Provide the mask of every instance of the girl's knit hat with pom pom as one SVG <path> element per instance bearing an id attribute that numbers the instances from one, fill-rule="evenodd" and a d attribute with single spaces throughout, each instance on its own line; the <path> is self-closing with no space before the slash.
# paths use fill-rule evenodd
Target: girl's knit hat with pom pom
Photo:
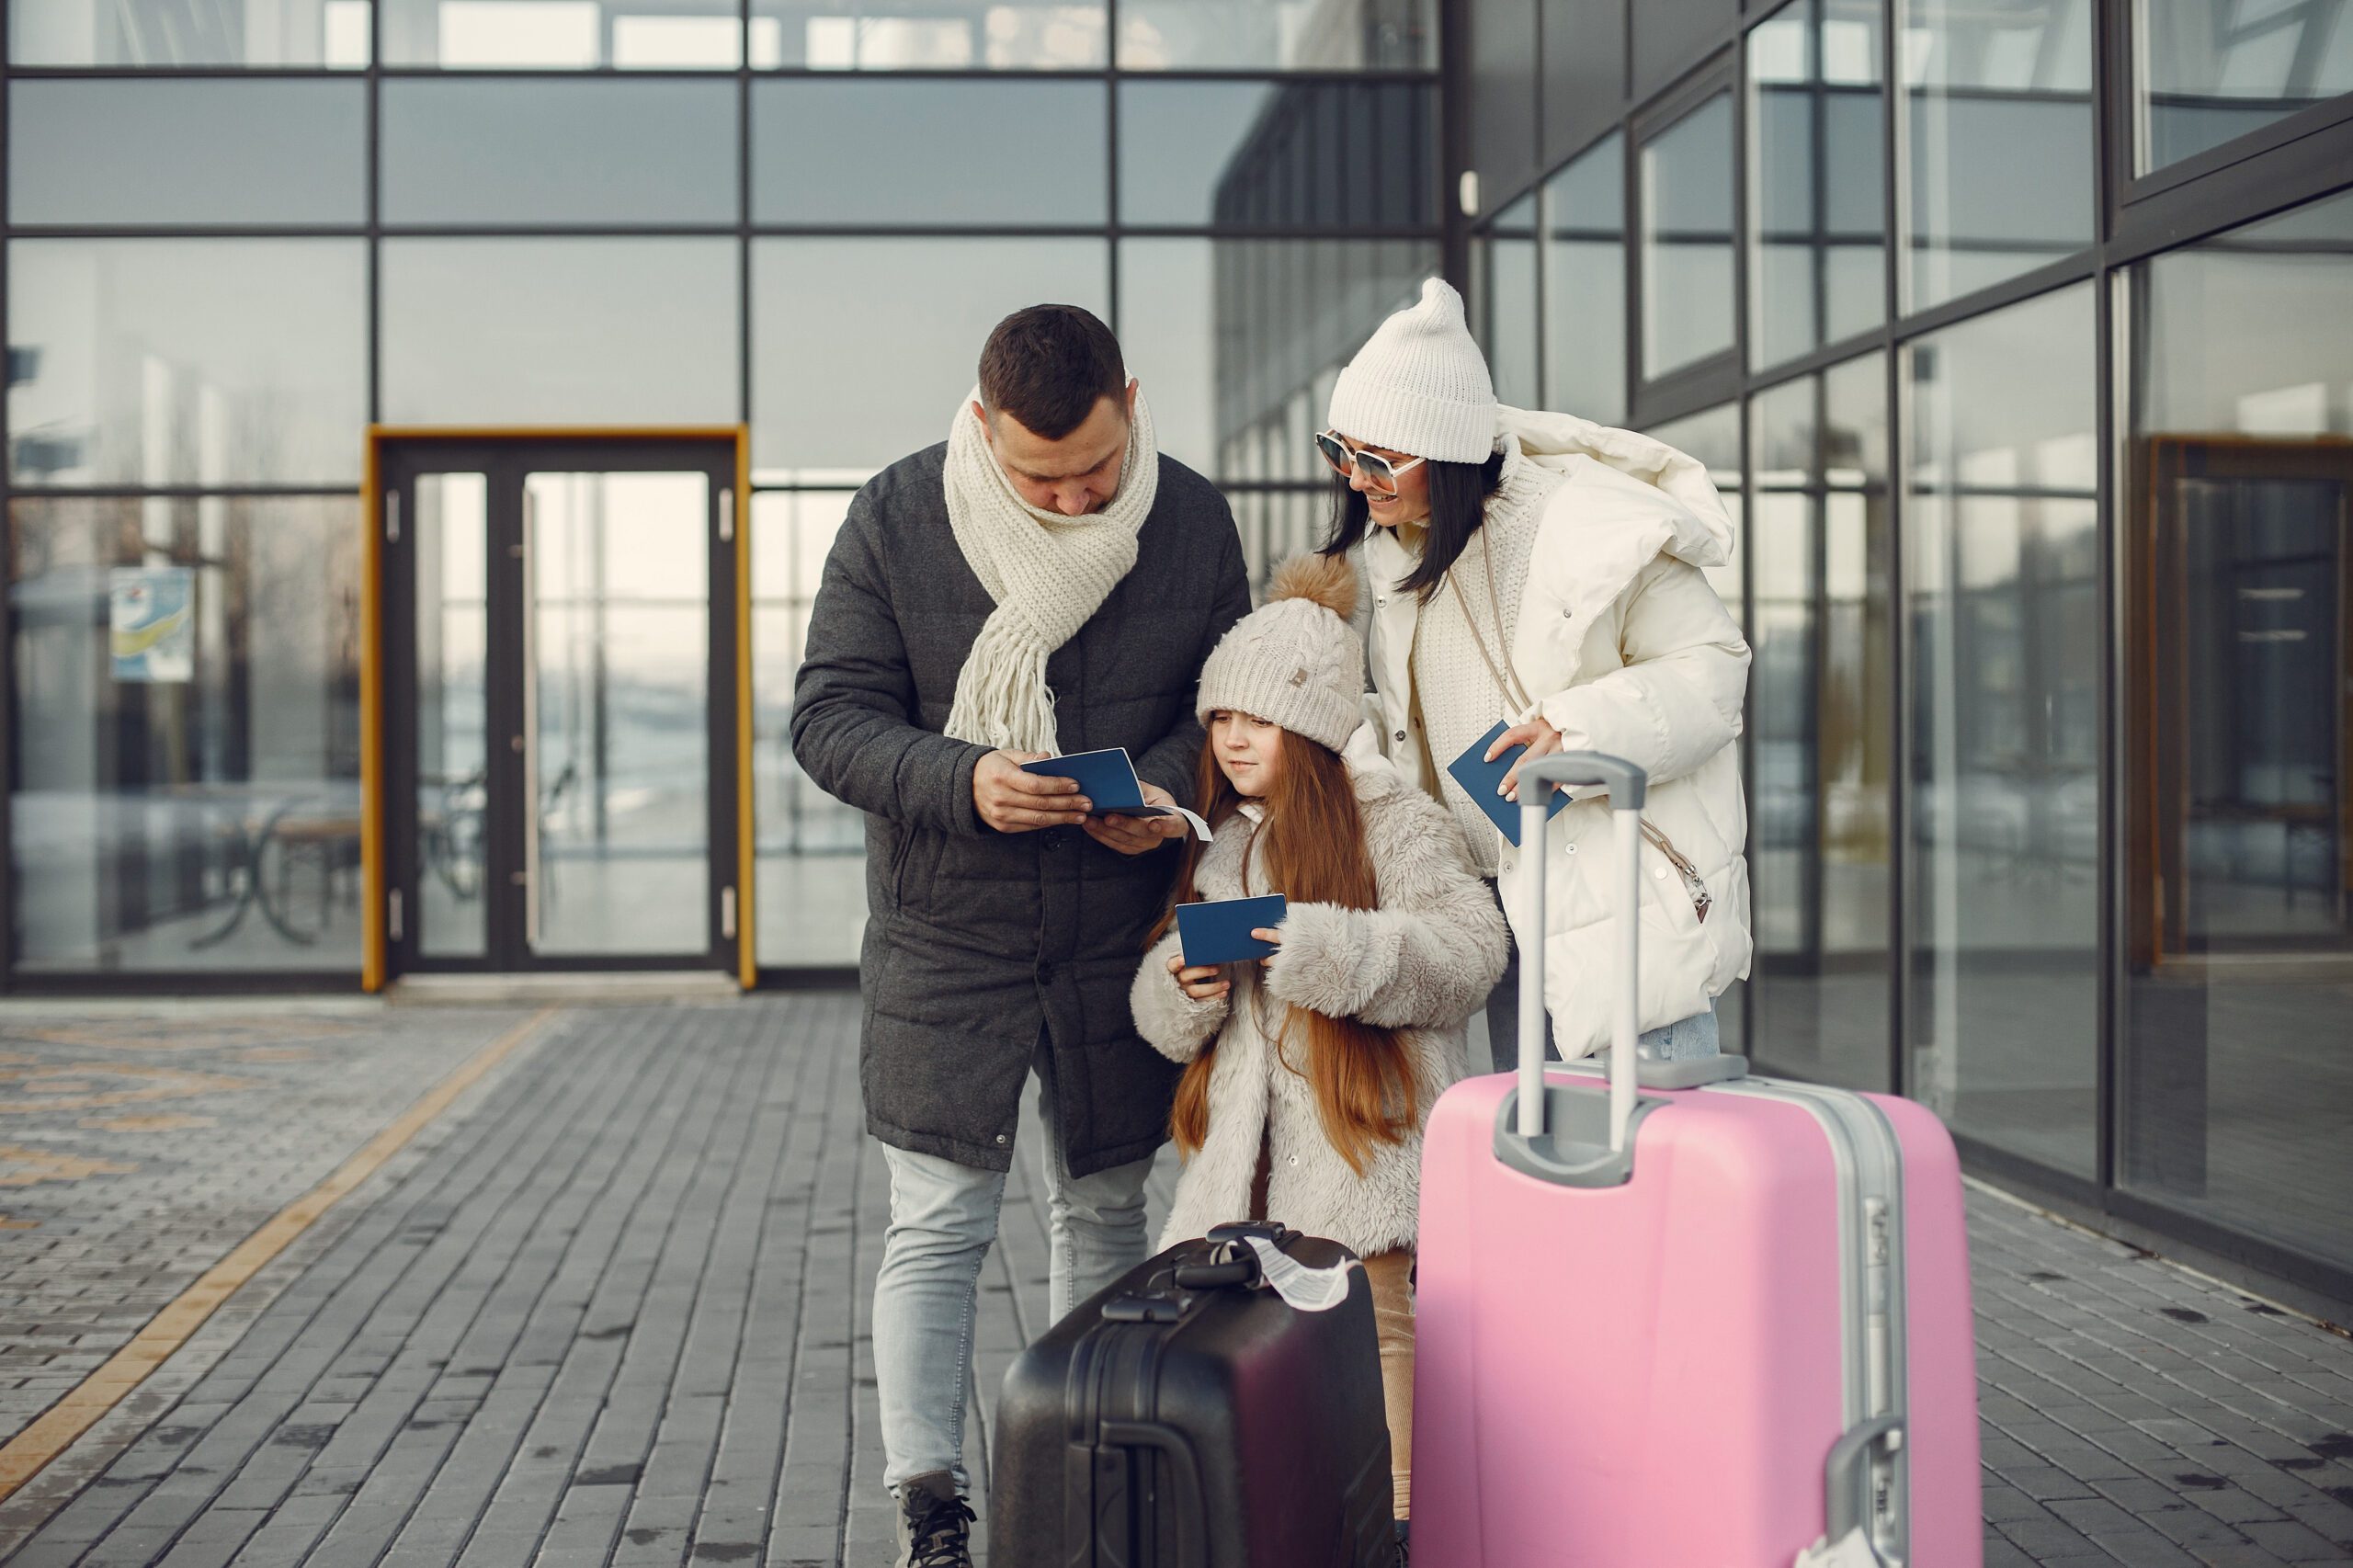
<path id="1" fill-rule="evenodd" d="M 1196 711 L 1205 723 L 1215 710 L 1245 712 L 1339 751 L 1361 722 L 1365 656 L 1361 640 L 1350 623 L 1358 592 L 1353 568 L 1346 557 L 1304 554 L 1290 558 L 1277 570 L 1267 603 L 1234 625 L 1217 644 L 1202 669 Z"/>

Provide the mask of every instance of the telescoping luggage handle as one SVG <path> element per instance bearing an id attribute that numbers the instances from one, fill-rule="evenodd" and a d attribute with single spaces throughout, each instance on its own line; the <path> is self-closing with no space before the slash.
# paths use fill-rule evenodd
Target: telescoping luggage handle
<path id="1" fill-rule="evenodd" d="M 1528 923 L 1535 939 L 1521 946 L 1518 1007 L 1518 1131 L 1529 1140 L 1545 1132 L 1543 1065 L 1546 1020 L 1543 938 L 1547 865 L 1545 825 L 1552 790 L 1606 787 L 1612 810 L 1617 949 L 1609 1067 L 1608 1152 L 1617 1156 L 1624 1153 L 1636 1098 L 1641 825 L 1648 777 L 1639 765 L 1605 753 L 1580 750 L 1543 757 L 1519 770 L 1520 844 L 1530 846 Z"/>

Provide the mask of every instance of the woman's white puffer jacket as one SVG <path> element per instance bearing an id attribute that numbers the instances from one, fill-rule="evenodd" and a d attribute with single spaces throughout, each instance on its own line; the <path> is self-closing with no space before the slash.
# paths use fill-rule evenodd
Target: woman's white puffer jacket
<path id="1" fill-rule="evenodd" d="M 1528 459 L 1564 476 L 1547 499 L 1512 637 L 1512 665 L 1545 720 L 1561 732 L 1563 749 L 1609 752 L 1643 767 L 1651 781 L 1644 816 L 1702 877 L 1712 902 L 1703 923 L 1680 874 L 1661 849 L 1643 844 L 1639 1028 L 1648 1030 L 1699 1013 L 1748 970 L 1751 948 L 1745 810 L 1736 751 L 1751 650 L 1702 571 L 1729 562 L 1733 531 L 1723 503 L 1699 460 L 1650 437 L 1568 415 L 1502 409 L 1500 433 Z M 1552 820 L 1545 929 L 1547 1001 L 1561 1053 L 1571 1060 L 1607 1046 L 1612 1013 L 1611 828 L 1607 798 L 1586 792 Z M 1420 732 L 1411 722 L 1411 656 L 1419 600 L 1394 588 L 1415 562 L 1387 530 L 1375 529 L 1364 551 L 1373 600 L 1368 643 L 1382 744 L 1404 773 L 1421 777 Z M 1499 842 L 1499 886 L 1514 933 L 1524 948 L 1531 930 L 1523 854 Z M 1518 722 L 1499 692 L 1494 718 Z"/>

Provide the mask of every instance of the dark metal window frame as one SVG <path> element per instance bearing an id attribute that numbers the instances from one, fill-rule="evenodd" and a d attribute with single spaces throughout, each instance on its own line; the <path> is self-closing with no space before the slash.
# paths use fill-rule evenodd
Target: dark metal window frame
<path id="1" fill-rule="evenodd" d="M 1449 275 L 1460 277 L 1465 223 L 1452 185 L 1467 119 L 1461 94 L 1448 85 L 1461 59 L 1462 6 L 1443 0 L 1432 4 L 1434 65 L 1356 71 L 1269 67 L 1124 69 L 1116 62 L 1120 0 L 1105 0 L 1106 59 L 1086 68 L 834 70 L 802 65 L 756 69 L 745 53 L 732 69 L 457 69 L 382 63 L 383 7 L 371 7 L 369 62 L 358 68 L 220 64 L 183 66 L 17 66 L 8 57 L 8 28 L 0 23 L 0 126 L 6 126 L 14 81 L 350 81 L 365 100 L 364 222 L 219 225 L 10 223 L 6 159 L 0 155 L 0 344 L 8 340 L 8 245 L 17 239 L 166 239 L 188 242 L 275 238 L 335 238 L 365 240 L 365 409 L 369 424 L 381 420 L 381 248 L 388 239 L 732 238 L 737 249 L 737 408 L 748 418 L 754 403 L 752 334 L 754 241 L 816 237 L 891 240 L 1068 238 L 1103 243 L 1108 301 L 1115 330 L 1122 317 L 1118 246 L 1125 239 L 1422 242 L 1435 246 Z M 606 82 L 619 79 L 733 83 L 736 90 L 736 216 L 733 223 L 386 224 L 381 212 L 381 85 L 388 80 Z M 1105 86 L 1106 221 L 1091 224 L 790 224 L 753 222 L 752 91 L 756 83 L 801 79 L 843 82 L 1102 83 Z M 1120 96 L 1123 85 L 1190 83 L 1311 85 L 1406 84 L 1430 87 L 1436 99 L 1435 208 L 1425 223 L 1401 226 L 1125 223 L 1119 218 Z M 73 994 L 96 989 L 164 994 L 357 990 L 358 972 L 244 971 L 131 974 L 17 972 L 12 823 L 15 736 L 12 608 L 0 592 L 0 920 L 7 923 L 0 991 Z M 0 547 L 6 547 L 14 499 L 51 496 L 304 495 L 360 497 L 358 483 L 249 483 L 212 487 L 13 485 L 0 458 Z M 855 979 L 842 965 L 764 966 L 762 984 L 838 985 Z M 1220 482 L 1237 495 L 1322 494 L 1295 480 Z M 844 485 L 757 485 L 757 492 L 843 489 Z M 746 29 L 755 13 L 753 0 L 741 0 L 736 19 Z"/>
<path id="2" fill-rule="evenodd" d="M 1752 0 L 1714 36 L 1692 47 L 1689 66 L 1657 92 L 1621 104 L 1620 114 L 1515 187 L 1484 193 L 1465 247 L 1492 233 L 1496 216 L 1614 133 L 1625 132 L 1627 392 L 1631 425 L 1643 429 L 1728 405 L 1736 411 L 1744 485 L 1753 467 L 1747 404 L 1758 393 L 1877 351 L 1885 354 L 1891 479 L 1891 566 L 1899 604 L 1890 674 L 1898 764 L 1891 778 L 1891 1083 L 1909 1091 L 1912 1008 L 1905 894 L 1910 881 L 1908 766 L 1916 719 L 1908 699 L 1913 658 L 1904 616 L 1908 452 L 1903 382 L 1907 347 L 1928 335 L 2082 282 L 2093 284 L 2099 539 L 2097 584 L 2103 657 L 2096 711 L 2100 798 L 2094 1176 L 2087 1178 L 1961 1133 L 1955 1138 L 1970 1165 L 2094 1223 L 2193 1247 L 2209 1266 L 2291 1286 L 2322 1306 L 2353 1311 L 2353 1269 L 2124 1190 L 2115 1183 L 2120 1051 L 2125 1049 L 2121 863 L 2124 551 L 2134 519 L 2120 446 L 2131 437 L 2133 389 L 2123 354 L 2132 339 L 2133 271 L 2140 262 L 2353 187 L 2353 94 L 2341 96 L 2147 175 L 2135 172 L 2132 0 L 2092 0 L 2094 235 L 2079 251 L 1928 309 L 1902 313 L 1899 281 L 1905 262 L 1903 161 L 1908 140 L 1897 19 L 1904 0 L 1885 0 L 1881 43 L 1885 312 L 1881 324 L 1766 368 L 1747 369 L 1750 127 L 1735 114 L 1735 353 L 1731 363 L 1710 362 L 1647 383 L 1640 372 L 1638 142 L 1726 85 L 1745 98 L 1747 31 L 1781 12 L 1790 0 Z M 1744 607 L 1753 602 L 1753 568 L 1742 562 Z M 1628 81 L 1631 81 L 1631 5 L 1627 0 Z M 1753 792 L 1754 756 L 1743 762 Z"/>

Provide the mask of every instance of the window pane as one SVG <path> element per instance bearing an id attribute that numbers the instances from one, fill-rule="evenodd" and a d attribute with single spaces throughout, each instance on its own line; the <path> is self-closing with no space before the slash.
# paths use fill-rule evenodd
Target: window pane
<path id="1" fill-rule="evenodd" d="M 1752 157 L 1750 233 L 1750 363 L 1768 367 L 1880 324 L 1884 315 L 1883 93 L 1881 7 L 1874 0 L 1796 0 L 1750 33 L 1747 45 Z"/>
<path id="2" fill-rule="evenodd" d="M 1643 376 L 1649 381 L 1732 348 L 1734 329 L 1733 118 L 1730 97 L 1716 97 L 1647 142 L 1642 149 Z"/>
<path id="3" fill-rule="evenodd" d="M 2138 168 L 2143 173 L 2186 159 L 2353 89 L 2353 0 L 2312 0 L 2301 5 L 2249 6 L 2239 0 L 2138 0 L 2133 19 L 2142 74 L 2134 85 L 2139 103 Z"/>
<path id="4" fill-rule="evenodd" d="M 1543 404 L 1610 424 L 1624 418 L 1627 372 L 1623 142 L 1615 132 L 1556 174 L 1542 189 L 1545 236 L 1542 276 L 1544 308 Z"/>
<path id="5" fill-rule="evenodd" d="M 897 459 L 946 439 L 952 417 L 975 381 L 980 350 L 992 327 L 1015 310 L 1047 301 L 1077 304 L 1108 319 L 1108 244 L 1097 240 L 793 239 L 754 243 L 754 461 L 758 483 L 857 483 Z"/>
<path id="6" fill-rule="evenodd" d="M 1537 192 L 1531 192 L 1498 213 L 1483 246 L 1483 341 L 1498 400 L 1508 406 L 1532 407 L 1540 401 L 1540 368 L 1539 215 Z"/>
<path id="7" fill-rule="evenodd" d="M 1214 478 L 1292 479 L 1315 486 L 1329 473 L 1309 446 L 1314 430 L 1323 428 L 1333 378 L 1389 312 L 1410 301 L 1437 262 L 1436 245 L 1417 241 L 1127 240 L 1120 247 L 1122 320 L 1118 324 L 1128 368 L 1150 398 L 1162 450 Z"/>
<path id="8" fill-rule="evenodd" d="M 237 6 L 190 6 L 184 0 L 29 0 L 7 6 L 9 61 L 18 66 L 174 67 L 222 66 L 360 69 L 369 63 L 371 19 L 369 0 L 247 0 Z"/>
<path id="9" fill-rule="evenodd" d="M 1906 310 L 1921 311 L 2077 252 L 2093 239 L 2092 28 L 2090 0 L 2030 0 L 1992 8 L 1966 0 L 1912 0 L 1898 45 L 1911 149 L 1906 178 L 1910 218 L 1903 275 Z"/>
<path id="10" fill-rule="evenodd" d="M 1131 224 L 1396 228 L 1437 223 L 1436 89 L 1414 83 L 1304 84 L 1188 82 L 1127 84 L 1120 89 L 1120 212 Z"/>
<path id="11" fill-rule="evenodd" d="M 1434 68 L 1437 62 L 1437 29 L 1432 0 L 1120 0 L 1119 66 L 1126 70 L 1191 69 L 1408 70 Z"/>
<path id="12" fill-rule="evenodd" d="M 1904 558 L 1912 719 L 1905 922 L 1914 1092 L 1961 1132 L 2072 1173 L 2094 1169 L 2098 972 L 2098 540 L 2093 292 L 2086 283 L 1916 340 L 1905 356 L 1908 494 Z"/>
<path id="13" fill-rule="evenodd" d="M 1891 540 L 1884 359 L 1875 356 L 1767 392 L 1750 404 L 1756 472 L 1749 739 L 1756 780 L 1751 838 L 1756 942 L 1751 1050 L 1762 1062 L 1796 1075 L 1881 1092 L 1891 1085 L 1889 770 L 1893 763 Z"/>
<path id="14" fill-rule="evenodd" d="M 210 497 L 203 499 L 19 500 L 11 507 L 15 789 L 11 819 L 17 961 L 26 971 L 357 971 L 360 949 L 357 622 L 361 528 L 353 500 Z"/>
<path id="15" fill-rule="evenodd" d="M 360 84 L 345 82 L 178 80 L 75 81 L 22 80 L 9 93 L 9 200 L 11 220 L 17 223 L 207 226 L 272 223 L 358 223 L 364 221 L 364 96 Z"/>
<path id="16" fill-rule="evenodd" d="M 358 483 L 361 432 L 367 416 L 364 244 L 357 240 L 19 240 L 9 248 L 9 467 L 17 482 L 34 484 Z"/>
<path id="17" fill-rule="evenodd" d="M 393 66 L 437 66 L 447 69 L 737 69 L 742 63 L 742 26 L 734 0 L 383 0 L 384 63 Z"/>
<path id="18" fill-rule="evenodd" d="M 808 611 L 852 493 L 820 492 L 756 494 L 752 510 L 755 786 L 759 861 L 756 930 L 759 962 L 765 966 L 856 964 L 866 918 L 863 816 L 811 784 L 794 762 L 789 729 L 794 680 L 801 661 Z"/>
<path id="19" fill-rule="evenodd" d="M 790 68 L 864 70 L 1100 68 L 1105 62 L 1105 9 L 1102 0 L 913 0 L 903 6 L 863 4 L 846 6 L 839 0 L 753 0 L 751 11 L 751 63 L 755 69 Z"/>
<path id="20" fill-rule="evenodd" d="M 1735 620 L 1746 623 L 1746 605 L 1741 581 L 1747 544 L 1741 448 L 1741 421 L 1736 406 L 1728 404 L 1650 428 L 1650 435 L 1702 461 L 1723 500 L 1734 528 L 1734 544 L 1730 562 L 1704 574 Z M 1716 999 L 1716 1011 L 1725 1051 L 1746 1051 L 1752 1030 L 1748 1018 L 1748 994 L 1753 982 L 1737 983 Z"/>
<path id="21" fill-rule="evenodd" d="M 791 80 L 761 81 L 754 86 L 754 219 L 762 223 L 1100 223 L 1108 208 L 1106 94 L 1099 83 Z"/>
<path id="22" fill-rule="evenodd" d="M 447 425 L 731 423 L 736 418 L 739 336 L 736 244 L 731 240 L 646 239 L 388 240 L 381 247 L 383 418 L 392 424 Z"/>
<path id="23" fill-rule="evenodd" d="M 381 211 L 387 223 L 734 222 L 737 208 L 737 91 L 731 83 L 599 79 L 590 80 L 389 80 L 381 86 Z"/>
<path id="24" fill-rule="evenodd" d="M 2128 1026 L 2120 1072 L 2119 1181 L 2160 1199 L 2344 1266 L 2353 1263 L 2353 1221 L 2341 1199 L 2353 1184 L 2353 1081 L 2346 1073 L 2344 1021 L 2353 1005 L 2353 198 L 2341 196 L 2143 265 L 2146 340 L 2135 380 L 2145 423 L 2134 434 L 2154 480 L 2132 528 L 2127 774 L 2142 780 L 2126 835 Z"/>

